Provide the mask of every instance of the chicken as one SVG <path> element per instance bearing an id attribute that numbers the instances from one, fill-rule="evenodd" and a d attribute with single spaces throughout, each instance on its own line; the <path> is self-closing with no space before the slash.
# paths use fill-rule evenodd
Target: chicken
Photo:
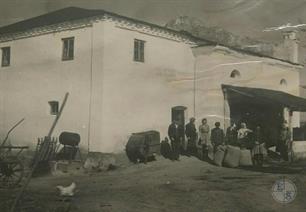
<path id="1" fill-rule="evenodd" d="M 71 197 L 74 196 L 76 187 L 76 183 L 74 182 L 73 181 L 71 185 L 67 187 L 61 186 L 59 185 L 55 187 L 60 191 L 60 196 L 67 196 Z"/>

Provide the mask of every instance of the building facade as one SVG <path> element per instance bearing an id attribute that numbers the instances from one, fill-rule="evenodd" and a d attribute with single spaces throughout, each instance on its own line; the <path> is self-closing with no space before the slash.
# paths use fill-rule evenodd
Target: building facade
<path id="1" fill-rule="evenodd" d="M 167 127 L 173 118 L 173 108 L 183 108 L 184 123 L 193 115 L 198 119 L 206 117 L 211 125 L 216 121 L 220 121 L 225 128 L 230 124 L 230 108 L 222 90 L 223 84 L 279 90 L 299 96 L 299 72 L 301 66 L 275 59 L 257 56 L 216 45 L 190 35 L 104 11 L 68 8 L 9 26 L 0 28 L 0 43 L 2 63 L 0 69 L 0 131 L 2 139 L 11 126 L 21 118 L 25 118 L 24 123 L 18 127 L 10 137 L 12 144 L 22 143 L 34 146 L 38 137 L 46 136 L 58 112 L 66 92 L 69 92 L 69 97 L 53 136 L 57 136 L 65 130 L 81 134 L 81 146 L 91 151 L 111 152 L 123 150 L 130 133 L 154 129 L 160 131 L 162 137 L 167 136 Z M 293 123 L 297 126 L 299 122 L 298 115 L 294 115 Z M 58 14 L 69 14 L 60 21 L 54 17 L 63 17 Z"/>

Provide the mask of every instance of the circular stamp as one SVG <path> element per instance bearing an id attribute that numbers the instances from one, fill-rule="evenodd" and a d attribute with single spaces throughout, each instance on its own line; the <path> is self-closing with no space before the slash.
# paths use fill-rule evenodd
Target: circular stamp
<path id="1" fill-rule="evenodd" d="M 292 202 L 295 198 L 297 194 L 297 189 L 295 185 L 291 180 L 284 178 L 277 180 L 272 187 L 272 195 L 275 201 L 279 202 L 280 203 L 288 203 Z"/>

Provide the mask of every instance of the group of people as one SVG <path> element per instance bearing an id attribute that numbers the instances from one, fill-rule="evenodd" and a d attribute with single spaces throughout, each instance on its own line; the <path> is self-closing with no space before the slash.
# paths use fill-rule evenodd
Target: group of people
<path id="1" fill-rule="evenodd" d="M 263 148 L 265 145 L 265 139 L 260 126 L 256 126 L 255 130 L 248 129 L 246 123 L 241 122 L 239 130 L 235 123 L 232 123 L 230 127 L 227 128 L 226 133 L 220 127 L 220 122 L 215 122 L 215 127 L 211 130 L 206 118 L 203 118 L 197 131 L 195 124 L 195 118 L 190 118 L 189 123 L 184 126 L 180 125 L 177 121 L 173 121 L 168 128 L 168 135 L 171 142 L 172 156 L 172 160 L 179 160 L 179 155 L 184 154 L 191 155 L 198 154 L 200 150 L 203 159 L 207 158 L 208 148 L 212 146 L 214 153 L 220 145 L 230 145 L 252 150 L 255 160 L 262 162 L 263 152 Z M 280 153 L 284 160 L 288 160 L 288 143 L 291 138 L 291 134 L 286 122 L 284 122 L 280 131 L 279 144 Z M 187 138 L 187 142 L 185 142 L 185 137 Z"/>
<path id="2" fill-rule="evenodd" d="M 195 118 L 190 118 L 189 123 L 184 126 L 179 125 L 177 121 L 173 121 L 170 125 L 168 129 L 168 135 L 171 142 L 172 151 L 174 160 L 178 160 L 180 153 L 183 153 L 189 155 L 197 154 L 199 148 L 205 153 L 207 152 L 207 148 L 212 144 L 215 149 L 218 145 L 222 145 L 224 142 L 224 133 L 220 126 L 220 122 L 215 122 L 215 128 L 211 130 L 206 118 L 202 119 L 202 122 L 197 131 L 195 124 Z M 187 145 L 183 142 L 185 137 L 186 135 L 187 141 Z"/>

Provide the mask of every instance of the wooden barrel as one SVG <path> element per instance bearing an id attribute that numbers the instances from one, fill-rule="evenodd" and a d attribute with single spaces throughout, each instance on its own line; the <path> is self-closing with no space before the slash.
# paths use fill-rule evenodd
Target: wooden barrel
<path id="1" fill-rule="evenodd" d="M 62 145 L 77 146 L 80 142 L 80 135 L 76 133 L 68 132 L 62 132 L 59 137 L 59 141 Z"/>
<path id="2" fill-rule="evenodd" d="M 139 160 L 142 161 L 146 160 L 146 158 L 153 156 L 155 152 L 155 154 L 160 154 L 160 133 L 157 131 L 145 131 L 147 132 L 134 133 L 131 135 L 126 145 L 126 153 L 130 161 L 135 163 Z"/>

